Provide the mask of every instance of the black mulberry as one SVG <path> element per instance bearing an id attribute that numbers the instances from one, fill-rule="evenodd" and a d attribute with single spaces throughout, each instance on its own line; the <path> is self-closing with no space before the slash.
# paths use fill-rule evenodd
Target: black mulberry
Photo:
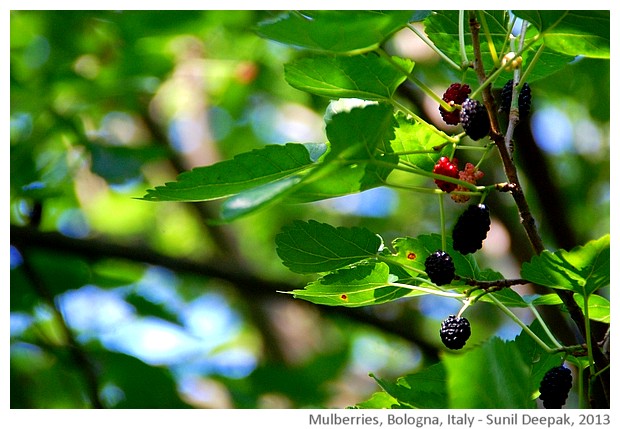
<path id="1" fill-rule="evenodd" d="M 441 250 L 437 250 L 426 258 L 425 263 L 426 272 L 432 282 L 438 285 L 442 285 L 451 283 L 455 276 L 455 269 L 453 261 L 449 254 Z"/>
<path id="2" fill-rule="evenodd" d="M 463 254 L 474 253 L 482 247 L 482 243 L 486 237 L 490 227 L 490 212 L 488 208 L 485 204 L 472 204 L 459 217 L 452 233 L 453 243 L 453 248 Z"/>
<path id="3" fill-rule="evenodd" d="M 455 315 L 451 315 L 442 322 L 440 332 L 441 339 L 445 346 L 453 350 L 462 349 L 471 334 L 471 329 L 469 321 L 463 317 L 456 317 Z"/>
<path id="4" fill-rule="evenodd" d="M 487 111 L 484 105 L 477 100 L 467 99 L 461 104 L 460 121 L 467 135 L 474 140 L 478 140 L 488 135 L 490 131 L 490 122 Z"/>
<path id="5" fill-rule="evenodd" d="M 572 375 L 570 369 L 569 369 L 562 365 L 562 366 L 553 367 L 545 374 L 540 384 L 539 390 L 540 392 L 540 398 L 543 402 L 543 406 L 548 409 L 560 409 L 565 403 L 568 397 L 569 392 L 572 386 Z"/>
<path id="6" fill-rule="evenodd" d="M 519 93 L 518 101 L 519 113 L 520 118 L 524 118 L 529 114 L 531 106 L 531 89 L 528 83 L 524 83 Z M 511 78 L 503 87 L 500 96 L 500 111 L 506 112 L 510 111 L 512 97 L 513 81 Z"/>

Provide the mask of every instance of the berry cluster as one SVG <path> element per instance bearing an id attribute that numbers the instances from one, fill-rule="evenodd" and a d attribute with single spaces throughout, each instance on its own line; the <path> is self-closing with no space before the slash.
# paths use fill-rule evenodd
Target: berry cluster
<path id="1" fill-rule="evenodd" d="M 548 409 L 560 409 L 565 403 L 572 385 L 572 375 L 570 370 L 562 365 L 550 369 L 544 376 L 540 384 L 539 390 L 540 392 L 540 398 L 543 402 L 543 406 Z"/>
<path id="2" fill-rule="evenodd" d="M 433 173 L 455 178 L 459 178 L 458 161 L 455 157 L 452 161 L 446 156 L 440 158 L 433 169 Z M 456 189 L 457 184 L 438 179 L 434 179 L 436 185 L 442 190 L 449 193 Z"/>
<path id="3" fill-rule="evenodd" d="M 486 237 L 490 227 L 490 212 L 488 208 L 485 204 L 472 204 L 459 217 L 452 233 L 453 243 L 453 248 L 463 254 L 473 253 L 482 247 L 482 243 Z"/>
<path id="4" fill-rule="evenodd" d="M 470 87 L 466 84 L 452 83 L 443 95 L 442 99 L 451 106 L 462 104 L 467 98 L 471 91 Z M 460 121 L 460 116 L 458 108 L 450 112 L 449 112 L 440 105 L 439 110 L 441 115 L 445 123 L 451 125 L 457 125 Z"/>
<path id="5" fill-rule="evenodd" d="M 469 321 L 463 317 L 456 317 L 455 315 L 451 315 L 442 322 L 440 332 L 441 339 L 445 346 L 453 350 L 457 350 L 463 348 L 466 342 L 471 335 L 471 329 Z"/>
<path id="6" fill-rule="evenodd" d="M 519 115 L 522 119 L 529 114 L 531 106 L 531 89 L 528 83 L 524 83 L 519 93 L 518 100 Z M 503 86 L 500 96 L 500 111 L 509 112 L 510 110 L 512 97 L 513 85 L 514 81 L 511 79 Z"/>
<path id="7" fill-rule="evenodd" d="M 459 179 L 475 185 L 479 179 L 481 179 L 485 174 L 470 163 L 466 163 L 464 170 L 459 171 Z M 470 199 L 469 195 L 464 195 L 452 194 L 451 197 L 455 202 L 462 203 L 466 202 Z M 468 189 L 461 185 L 458 185 L 455 189 L 455 191 L 467 191 Z"/>
<path id="8" fill-rule="evenodd" d="M 464 130 L 469 137 L 474 140 L 478 140 L 488 135 L 490 131 L 490 122 L 487 110 L 483 104 L 476 100 L 468 99 L 461 104 L 460 120 Z"/>
<path id="9" fill-rule="evenodd" d="M 425 261 L 425 268 L 430 280 L 437 285 L 443 285 L 451 283 L 455 276 L 455 267 L 451 256 L 447 253 L 441 250 L 438 250 L 429 255 Z"/>

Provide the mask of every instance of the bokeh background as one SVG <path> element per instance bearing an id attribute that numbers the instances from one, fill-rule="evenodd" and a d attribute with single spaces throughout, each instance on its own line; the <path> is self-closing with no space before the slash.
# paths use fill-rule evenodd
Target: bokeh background
<path id="1" fill-rule="evenodd" d="M 278 13 L 261 11 L 11 11 L 10 32 L 10 399 L 12 408 L 344 408 L 365 400 L 380 389 L 368 373 L 392 380 L 433 363 L 443 351 L 437 333 L 440 321 L 460 308 L 460 303 L 429 296 L 362 309 L 343 309 L 310 305 L 279 292 L 300 288 L 311 279 L 287 271 L 275 253 L 274 236 L 293 219 L 312 219 L 338 226 L 364 226 L 381 235 L 387 243 L 398 237 L 440 232 L 436 197 L 382 187 L 352 196 L 303 205 L 279 205 L 226 225 L 217 222 L 219 203 L 156 203 L 140 200 L 146 189 L 171 181 L 182 171 L 216 162 L 267 144 L 325 141 L 323 116 L 330 100 L 304 93 L 286 85 L 282 64 L 305 53 L 256 36 L 255 24 Z M 578 58 L 560 72 L 532 83 L 533 114 L 518 126 L 515 154 L 527 195 L 548 249 L 569 248 L 610 232 L 610 61 Z M 479 257 L 480 265 L 502 272 L 506 278 L 518 277 L 520 264 L 532 256 L 510 196 L 492 194 L 487 201 L 493 210 L 492 228 Z M 416 60 L 415 75 L 440 94 L 458 79 L 414 33 L 404 29 L 386 44 L 387 51 Z M 481 342 L 493 334 L 511 340 L 520 330 L 488 305 L 480 304 L 467 315 L 476 327 L 471 342 Z M 443 125 L 435 102 L 410 84 L 400 87 L 398 98 L 420 116 L 450 133 L 460 130 Z M 503 180 L 499 162 L 491 157 L 484 165 L 483 185 Z M 448 199 L 447 224 L 452 224 L 462 209 Z M 420 184 L 434 186 L 426 178 Z"/>

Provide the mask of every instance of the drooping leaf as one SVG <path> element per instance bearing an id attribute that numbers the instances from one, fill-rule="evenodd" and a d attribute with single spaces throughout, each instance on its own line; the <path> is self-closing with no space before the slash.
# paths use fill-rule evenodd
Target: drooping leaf
<path id="1" fill-rule="evenodd" d="M 437 363 L 413 374 L 410 374 L 400 378 L 395 382 L 391 382 L 372 375 L 382 389 L 399 403 L 404 404 L 412 408 L 435 409 L 444 409 L 448 407 L 447 375 L 444 367 L 442 363 Z"/>
<path id="2" fill-rule="evenodd" d="M 588 297 L 588 315 L 591 320 L 593 320 L 605 323 L 610 323 L 610 302 L 606 298 L 595 294 L 593 294 Z M 575 300 L 577 304 L 583 311 L 585 306 L 584 301 L 584 297 L 581 295 L 575 295 Z"/>
<path id="3" fill-rule="evenodd" d="M 406 74 L 412 71 L 414 63 L 410 60 L 394 57 L 393 61 L 401 68 L 396 67 L 385 58 L 373 53 L 363 55 L 351 56 L 325 56 L 299 59 L 285 65 L 285 78 L 290 85 L 302 91 L 335 99 L 340 98 L 357 98 L 369 100 L 390 100 L 397 88 L 406 78 Z"/>
<path id="4" fill-rule="evenodd" d="M 257 29 L 259 35 L 285 44 L 311 50 L 341 54 L 366 52 L 376 48 L 396 31 L 404 27 L 413 16 L 413 11 L 337 11 L 323 10 L 319 11 L 287 12 L 282 14 L 273 19 L 261 22 Z"/>
<path id="5" fill-rule="evenodd" d="M 230 221 L 237 219 L 276 201 L 283 198 L 295 188 L 303 179 L 303 175 L 295 175 L 290 177 L 285 177 L 278 180 L 245 190 L 227 199 L 222 206 L 221 213 L 222 220 Z"/>
<path id="6" fill-rule="evenodd" d="M 534 283 L 552 288 L 570 290 L 582 295 L 590 295 L 599 288 L 609 285 L 610 281 L 610 236 L 606 235 L 598 239 L 590 241 L 583 246 L 576 247 L 570 251 L 560 250 L 553 252 L 546 250 L 534 257 L 530 261 L 523 264 L 521 272 L 522 277 Z"/>
<path id="7" fill-rule="evenodd" d="M 367 229 L 356 227 L 351 228 L 337 227 L 311 220 L 307 222 L 297 220 L 292 224 L 284 227 L 280 233 L 276 236 L 275 241 L 277 246 L 276 250 L 284 265 L 293 271 L 299 273 L 314 273 L 331 271 L 376 255 L 382 243 L 381 238 Z"/>
<path id="8" fill-rule="evenodd" d="M 504 409 L 521 409 L 534 408 L 535 404 L 531 397 L 530 384 L 523 381 L 529 378 L 529 366 L 524 359 L 514 341 L 507 342 L 497 337 L 493 337 L 480 346 L 471 349 L 464 353 L 444 354 L 442 359 L 447 375 L 447 390 L 449 397 L 450 408 L 475 409 L 487 408 Z"/>
<path id="9" fill-rule="evenodd" d="M 240 154 L 230 160 L 223 161 L 210 166 L 200 167 L 180 174 L 175 182 L 170 182 L 149 190 L 143 199 L 153 201 L 206 201 L 226 197 L 261 185 L 297 174 L 307 169 L 313 164 L 308 151 L 303 144 L 290 143 L 283 146 L 279 145 L 269 145 L 263 148 Z"/>
<path id="10" fill-rule="evenodd" d="M 568 11 L 546 10 L 535 10 L 531 11 L 515 10 L 515 15 L 533 24 L 540 31 L 547 47 L 553 50 L 568 55 L 610 59 L 610 10 L 572 10 Z"/>

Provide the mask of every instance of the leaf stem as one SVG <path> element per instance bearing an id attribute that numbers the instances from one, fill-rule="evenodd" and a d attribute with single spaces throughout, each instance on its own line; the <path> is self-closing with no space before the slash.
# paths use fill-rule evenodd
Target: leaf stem
<path id="1" fill-rule="evenodd" d="M 521 327 L 525 333 L 531 337 L 545 352 L 550 353 L 554 353 L 558 351 L 550 348 L 547 344 L 543 341 L 522 321 L 508 308 L 496 298 L 491 294 L 486 294 L 495 304 L 501 310 L 511 319 Z"/>
<path id="2" fill-rule="evenodd" d="M 390 283 L 391 286 L 394 286 L 422 292 L 439 296 L 457 299 L 461 300 L 467 297 L 463 294 L 462 294 L 435 289 L 431 289 L 419 286 L 413 285 L 409 285 L 401 283 Z"/>
<path id="3" fill-rule="evenodd" d="M 443 132 L 439 130 L 435 127 L 425 121 L 404 105 L 397 101 L 393 99 L 389 100 L 394 106 L 410 116 L 420 123 L 426 127 L 431 131 L 446 140 L 452 143 L 458 143 L 461 139 L 457 137 L 452 137 Z"/>
<path id="4" fill-rule="evenodd" d="M 495 67 L 500 67 L 500 62 L 496 50 L 493 40 L 490 33 L 490 30 L 484 15 L 485 11 L 479 11 L 478 16 L 483 28 L 488 45 L 491 56 Z"/>
<path id="5" fill-rule="evenodd" d="M 465 10 L 459 10 L 459 44 L 461 59 L 461 69 L 463 70 L 469 67 L 469 61 L 467 57 L 465 41 L 464 33 L 465 33 L 464 29 L 465 25 L 464 21 L 465 21 Z"/>
<path id="6" fill-rule="evenodd" d="M 450 58 L 442 51 L 421 31 L 411 24 L 408 24 L 407 27 L 412 31 L 437 54 L 453 68 L 460 71 L 462 70 L 462 67 L 455 62 Z"/>
<path id="7" fill-rule="evenodd" d="M 561 348 L 563 347 L 558 341 L 552 333 L 549 328 L 547 324 L 545 323 L 540 314 L 535 307 L 535 306 L 530 303 L 529 302 L 528 306 L 536 318 L 540 323 L 543 329 L 549 338 L 557 348 Z"/>
<path id="8" fill-rule="evenodd" d="M 445 251 L 447 247 L 446 234 L 445 214 L 444 207 L 444 197 L 443 193 L 439 194 L 438 195 L 439 204 L 440 222 L 441 234 L 442 246 L 442 250 Z"/>

